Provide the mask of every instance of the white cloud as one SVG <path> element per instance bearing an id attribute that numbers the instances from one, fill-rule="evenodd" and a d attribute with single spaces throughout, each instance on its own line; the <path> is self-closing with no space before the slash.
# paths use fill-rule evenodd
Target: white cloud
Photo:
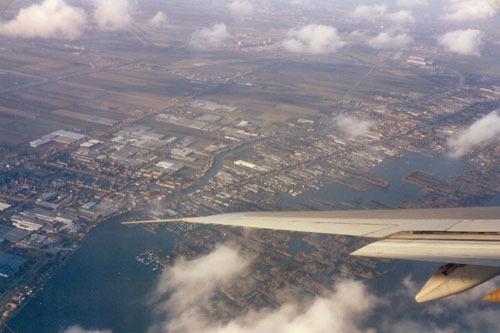
<path id="1" fill-rule="evenodd" d="M 473 29 L 468 29 L 466 30 L 457 30 L 448 32 L 438 38 L 439 44 L 447 48 L 447 50 L 456 53 L 464 55 L 471 55 L 480 56 L 480 48 L 482 44 L 482 37 L 483 35 L 481 31 Z"/>
<path id="2" fill-rule="evenodd" d="M 350 41 L 355 40 L 356 42 L 360 42 L 365 43 L 369 38 L 366 32 L 361 30 L 355 30 L 351 32 L 348 35 Z"/>
<path id="3" fill-rule="evenodd" d="M 481 300 L 482 296 L 498 288 L 499 280 L 491 280 L 481 285 L 463 293 L 434 301 L 421 304 L 416 304 L 413 298 L 422 286 L 422 282 L 416 282 L 410 274 L 402 280 L 401 285 L 394 285 L 392 290 L 382 295 L 383 299 L 377 309 L 379 323 L 376 328 L 381 332 L 427 332 L 442 333 L 465 332 L 476 332 L 476 333 L 493 331 L 499 324 L 498 318 L 499 314 L 498 309 Z M 477 319 L 484 317 L 484 322 Z"/>
<path id="4" fill-rule="evenodd" d="M 166 25 L 167 23 L 167 17 L 164 13 L 163 11 L 158 11 L 153 18 L 151 18 L 150 22 L 152 25 L 160 27 Z"/>
<path id="5" fill-rule="evenodd" d="M 121 30 L 127 28 L 132 22 L 131 10 L 131 6 L 128 0 L 92 0 L 95 8 L 94 13 L 94 18 L 101 29 L 110 30 Z"/>
<path id="6" fill-rule="evenodd" d="M 415 19 L 410 11 L 406 10 L 402 10 L 397 12 L 387 14 L 387 19 L 392 22 L 396 24 L 402 25 L 403 24 L 413 24 L 415 23 Z"/>
<path id="7" fill-rule="evenodd" d="M 345 44 L 340 37 L 337 31 L 334 27 L 322 25 L 311 24 L 303 27 L 300 29 L 291 29 L 288 33 L 288 38 L 283 43 L 283 45 L 288 51 L 301 53 L 320 54 L 335 52 Z"/>
<path id="8" fill-rule="evenodd" d="M 471 310 L 464 313 L 464 318 L 471 331 L 476 332 L 499 332 L 500 327 L 499 324 L 499 312 L 492 309 L 482 310 L 476 309 Z"/>
<path id="9" fill-rule="evenodd" d="M 413 41 L 409 35 L 405 33 L 398 33 L 400 34 L 389 32 L 381 32 L 376 36 L 368 40 L 367 44 L 373 48 L 380 49 L 397 49 L 405 47 Z"/>
<path id="10" fill-rule="evenodd" d="M 150 329 L 150 332 L 207 332 L 208 322 L 200 310 L 206 305 L 221 286 L 232 280 L 244 271 L 250 263 L 248 259 L 242 256 L 235 250 L 227 246 L 218 245 L 212 253 L 190 261 L 182 259 L 176 262 L 174 266 L 164 271 L 157 285 L 152 297 L 157 311 L 165 316 L 165 320 Z M 163 299 L 169 294 L 168 300 Z"/>
<path id="11" fill-rule="evenodd" d="M 409 273 L 402 281 L 402 285 L 404 286 L 408 297 L 412 297 L 418 293 L 419 289 L 420 289 L 418 285 L 413 279 L 412 275 L 410 274 Z"/>
<path id="12" fill-rule="evenodd" d="M 444 7 L 445 13 L 441 15 L 441 18 L 450 21 L 461 22 L 466 21 L 470 21 L 483 20 L 492 17 L 496 14 L 493 8 L 489 5 L 487 1 L 481 0 L 450 0 L 450 5 Z"/>
<path id="13" fill-rule="evenodd" d="M 478 286 L 473 288 L 466 292 L 453 296 L 452 302 L 448 302 L 451 304 L 447 304 L 447 310 L 451 312 L 455 309 L 465 309 L 472 304 L 476 302 L 481 302 L 482 298 L 490 292 L 499 288 L 499 284 L 497 280 L 490 280 Z M 445 299 L 440 302 L 445 302 Z"/>
<path id="14" fill-rule="evenodd" d="M 387 6 L 383 5 L 376 4 L 374 5 L 358 5 L 353 12 L 350 13 L 349 16 L 355 19 L 362 20 L 372 20 L 372 19 L 381 17 L 385 14 L 387 10 Z"/>
<path id="15" fill-rule="evenodd" d="M 373 124 L 369 121 L 365 121 L 361 120 L 345 115 L 341 115 L 336 118 L 335 128 L 339 130 L 345 136 L 350 138 L 354 138 L 366 135 Z"/>
<path id="16" fill-rule="evenodd" d="M 209 28 L 205 28 L 195 31 L 191 36 L 190 45 L 196 48 L 203 48 L 214 47 L 218 46 L 225 41 L 230 38 L 230 35 L 225 24 L 224 23 L 216 24 Z"/>
<path id="17" fill-rule="evenodd" d="M 86 15 L 83 9 L 70 6 L 63 0 L 46 0 L 40 4 L 35 4 L 20 10 L 16 17 L 11 21 L 4 23 L 0 22 L 0 35 L 29 38 L 67 38 L 71 39 L 79 37 L 85 30 L 87 23 Z"/>
<path id="18" fill-rule="evenodd" d="M 482 301 L 481 298 L 490 292 L 499 288 L 500 282 L 497 278 L 484 283 L 465 292 L 452 296 L 427 303 L 420 309 L 420 313 L 412 318 L 406 314 L 407 318 L 401 321 L 402 327 L 406 327 L 409 332 L 471 332 L 486 332 L 499 327 L 499 314 L 497 309 L 493 310 L 488 307 L 488 303 Z M 407 297 L 411 297 L 421 288 L 413 279 L 410 274 L 403 281 L 402 285 L 407 292 Z M 433 318 L 448 318 L 452 321 L 458 321 L 455 323 L 448 322 L 445 327 L 439 327 L 431 322 Z M 397 293 L 392 296 L 392 303 L 404 301 L 404 297 L 401 293 Z M 430 320 L 426 323 L 416 321 L 416 318 L 427 316 Z M 422 329 L 413 330 L 414 326 Z M 392 332 L 400 332 L 397 329 Z M 400 297 L 397 301 L 395 297 Z"/>
<path id="19" fill-rule="evenodd" d="M 171 332 L 178 333 L 206 332 L 211 333 L 284 333 L 306 332 L 310 333 L 379 332 L 430 332 L 441 333 L 464 332 L 482 332 L 493 331 L 498 324 L 499 313 L 497 308 L 479 301 L 480 296 L 498 287 L 498 282 L 492 281 L 480 287 L 458 295 L 428 303 L 416 304 L 413 297 L 420 287 L 421 282 L 415 282 L 410 274 L 400 282 L 390 281 L 383 294 L 376 296 L 376 290 L 370 291 L 362 281 L 350 280 L 341 280 L 334 283 L 332 290 L 313 297 L 298 297 L 293 292 L 281 290 L 279 299 L 281 303 L 275 308 L 265 307 L 254 310 L 245 310 L 239 315 L 219 320 L 207 314 L 205 308 L 213 308 L 222 289 L 234 283 L 239 276 L 245 275 L 252 262 L 230 247 L 218 245 L 213 252 L 190 261 L 180 260 L 163 272 L 152 296 L 154 300 L 151 304 L 157 312 L 157 323 L 148 330 L 149 333 Z"/>
<path id="20" fill-rule="evenodd" d="M 243 17 L 251 15 L 254 11 L 254 6 L 247 0 L 233 0 L 228 6 L 228 7 L 232 14 L 239 17 Z"/>
<path id="21" fill-rule="evenodd" d="M 90 330 L 85 329 L 80 326 L 72 326 L 62 331 L 62 333 L 110 333 L 113 331 L 109 330 L 100 330 L 88 329 Z"/>
<path id="22" fill-rule="evenodd" d="M 496 110 L 482 117 L 467 128 L 462 134 L 455 138 L 451 138 L 448 140 L 448 144 L 452 150 L 451 156 L 459 157 L 464 155 L 485 141 L 496 138 L 500 135 L 500 116 Z"/>
<path id="23" fill-rule="evenodd" d="M 374 295 L 370 294 L 362 282 L 351 280 L 345 280 L 336 282 L 333 291 L 322 296 L 317 297 L 311 300 L 303 300 L 299 302 L 290 301 L 275 309 L 265 309 L 255 312 L 250 312 L 225 324 L 216 326 L 211 332 L 224 333 L 238 332 L 243 333 L 274 333 L 281 332 L 285 333 L 302 332 L 314 333 L 333 332 L 362 332 L 360 326 L 363 322 L 362 315 L 374 309 L 378 303 Z M 373 332 L 371 329 L 366 332 Z"/>
<path id="24" fill-rule="evenodd" d="M 397 0 L 396 3 L 397 6 L 402 7 L 425 7 L 428 5 L 428 1 L 426 0 Z"/>
<path id="25" fill-rule="evenodd" d="M 290 2 L 292 5 L 301 6 L 307 6 L 311 5 L 311 0 L 290 0 Z"/>
<path id="26" fill-rule="evenodd" d="M 348 15 L 352 18 L 359 21 L 373 21 L 386 20 L 399 25 L 404 24 L 411 24 L 415 23 L 415 19 L 412 13 L 408 10 L 402 10 L 395 12 L 387 12 L 387 5 L 374 4 L 376 5 L 359 5 Z"/>
<path id="27" fill-rule="evenodd" d="M 250 263 L 248 259 L 239 255 L 237 251 L 228 247 L 219 245 L 212 253 L 190 261 L 181 260 L 163 273 L 157 286 L 154 295 L 156 310 L 163 315 L 165 320 L 150 328 L 149 333 L 164 332 L 190 333 L 195 332 L 228 333 L 236 332 L 245 333 L 307 332 L 313 333 L 332 332 L 360 331 L 358 325 L 362 322 L 361 316 L 364 312 L 372 310 L 377 304 L 376 298 L 367 292 L 365 285 L 358 281 L 341 281 L 336 283 L 333 291 L 322 296 L 300 301 L 289 301 L 275 309 L 265 308 L 255 311 L 248 311 L 242 315 L 225 323 L 216 321 L 209 318 L 204 314 L 203 308 L 210 304 L 215 293 L 225 284 L 244 272 Z"/>

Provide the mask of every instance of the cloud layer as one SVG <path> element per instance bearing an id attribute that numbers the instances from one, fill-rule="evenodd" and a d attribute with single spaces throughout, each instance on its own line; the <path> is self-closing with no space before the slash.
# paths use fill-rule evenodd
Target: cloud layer
<path id="1" fill-rule="evenodd" d="M 99 28 L 106 30 L 121 30 L 127 28 L 132 22 L 131 10 L 131 6 L 128 0 L 93 0 L 94 8 L 94 18 L 98 24 Z"/>
<path id="2" fill-rule="evenodd" d="M 228 8 L 232 14 L 233 15 L 239 17 L 243 17 L 251 15 L 254 11 L 254 6 L 247 0 L 233 0 L 228 6 Z"/>
<path id="3" fill-rule="evenodd" d="M 248 259 L 239 255 L 237 251 L 229 247 L 219 245 L 212 253 L 190 261 L 181 260 L 168 270 L 163 273 L 154 293 L 155 305 L 156 310 L 163 315 L 165 319 L 150 329 L 149 333 L 164 332 L 186 333 L 197 332 L 228 333 L 236 332 L 243 333 L 311 332 L 309 333 L 359 331 L 360 316 L 367 311 L 371 311 L 377 304 L 376 298 L 368 293 L 364 284 L 358 281 L 341 281 L 336 284 L 332 291 L 320 297 L 304 299 L 300 302 L 290 301 L 275 309 L 265 308 L 255 311 L 248 311 L 241 316 L 226 322 L 218 322 L 207 317 L 203 312 L 203 308 L 209 305 L 216 292 L 225 284 L 244 272 L 250 263 Z"/>
<path id="4" fill-rule="evenodd" d="M 80 8 L 70 6 L 63 0 L 46 0 L 40 4 L 35 4 L 20 10 L 16 17 L 11 21 L 4 23 L 0 23 L 0 34 L 12 37 L 35 38 L 64 38 L 73 39 L 79 37 L 84 31 L 87 24 L 87 20 L 85 12 Z"/>
<path id="5" fill-rule="evenodd" d="M 65 0 L 45 0 L 41 3 L 32 5 L 26 8 L 21 9 L 14 19 L 4 23 L 0 22 L 0 35 L 12 37 L 33 38 L 60 38 L 75 39 L 82 35 L 88 26 L 87 16 L 85 12 L 82 8 L 70 6 Z M 132 22 L 131 10 L 131 6 L 128 0 L 91 0 L 94 7 L 93 17 L 99 28 L 106 30 L 119 30 L 127 28 Z M 157 23 L 163 19 L 157 15 L 155 19 Z"/>
<path id="6" fill-rule="evenodd" d="M 500 114 L 496 111 L 494 111 L 481 118 L 468 127 L 462 134 L 455 138 L 449 139 L 448 144 L 452 150 L 451 155 L 455 157 L 459 157 L 464 155 L 485 141 L 498 137 L 500 134 Z"/>
<path id="7" fill-rule="evenodd" d="M 368 121 L 364 121 L 345 115 L 341 115 L 336 118 L 335 128 L 341 132 L 345 136 L 350 138 L 354 138 L 366 135 L 373 124 Z"/>
<path id="8" fill-rule="evenodd" d="M 496 14 L 492 7 L 488 3 L 487 1 L 479 0 L 449 0 L 450 4 L 444 8 L 445 13 L 441 15 L 441 18 L 445 20 L 456 22 L 473 21 L 486 19 L 492 17 Z"/>
<path id="9" fill-rule="evenodd" d="M 451 31 L 439 37 L 438 42 L 441 45 L 445 47 L 448 51 L 464 55 L 472 55 L 479 56 L 482 43 L 482 38 L 483 34 L 479 30 L 471 29 L 465 30 L 459 30 Z"/>
<path id="10" fill-rule="evenodd" d="M 351 18 L 359 20 L 370 20 L 384 16 L 387 10 L 387 6 L 385 5 L 376 4 L 372 5 L 358 5 L 349 15 Z"/>
<path id="11" fill-rule="evenodd" d="M 368 45 L 373 48 L 378 49 L 397 49 L 405 47 L 413 41 L 409 35 L 405 33 L 381 32 L 376 36 L 368 40 Z"/>
<path id="12" fill-rule="evenodd" d="M 205 28 L 195 31 L 191 36 L 190 45 L 196 48 L 205 48 L 221 46 L 219 45 L 230 38 L 230 35 L 225 24 L 224 23 L 216 24 L 209 28 Z"/>
<path id="13" fill-rule="evenodd" d="M 61 333 L 112 333 L 112 331 L 110 330 L 98 330 L 90 329 L 88 330 L 83 328 L 83 327 L 76 325 L 77 326 L 72 326 L 62 331 Z"/>
<path id="14" fill-rule="evenodd" d="M 361 315 L 372 310 L 377 306 L 377 298 L 368 292 L 366 287 L 361 281 L 344 280 L 336 283 L 332 291 L 316 298 L 307 300 L 304 299 L 300 302 L 291 301 L 275 309 L 264 308 L 259 311 L 250 312 L 225 324 L 217 324 L 211 332 L 218 333 L 230 333 L 234 332 L 245 333 L 273 333 L 282 332 L 286 333 L 301 332 L 315 333 L 338 332 L 361 332 L 360 326 L 363 322 Z M 366 332 L 373 332 L 371 329 Z"/>
<path id="15" fill-rule="evenodd" d="M 400 25 L 407 24 L 413 24 L 415 23 L 415 19 L 413 15 L 410 11 L 406 10 L 400 10 L 400 11 L 392 13 L 387 14 L 387 19 L 393 23 Z"/>
<path id="16" fill-rule="evenodd" d="M 404 7 L 426 7 L 428 4 L 428 0 L 397 0 L 396 3 L 397 6 Z"/>
<path id="17" fill-rule="evenodd" d="M 315 297 L 298 297 L 289 291 L 282 291 L 282 303 L 273 308 L 266 307 L 255 310 L 246 310 L 240 315 L 224 320 L 218 320 L 206 313 L 205 309 L 213 307 L 216 301 L 216 294 L 229 283 L 234 283 L 235 279 L 247 273 L 247 269 L 252 262 L 230 247 L 218 245 L 213 252 L 190 261 L 180 260 L 162 274 L 153 294 L 153 305 L 158 315 L 157 324 L 149 328 L 148 333 L 187 333 L 198 332 L 221 333 L 285 333 L 306 332 L 310 333 L 379 332 L 481 332 L 490 331 L 498 325 L 499 311 L 480 302 L 480 297 L 498 287 L 498 282 L 491 281 L 467 292 L 450 298 L 419 305 L 413 299 L 419 288 L 419 284 L 409 275 L 400 281 L 390 281 L 391 287 L 382 295 L 377 295 L 361 281 L 351 279 L 337 280 L 331 290 Z"/>
<path id="18" fill-rule="evenodd" d="M 396 12 L 387 12 L 387 5 L 377 4 L 372 5 L 359 5 L 348 15 L 353 19 L 359 21 L 374 21 L 378 23 L 381 20 L 387 21 L 398 26 L 410 24 L 415 24 L 415 18 L 410 10 L 400 10 Z"/>
<path id="19" fill-rule="evenodd" d="M 163 26 L 167 24 L 167 17 L 164 13 L 163 11 L 158 11 L 152 19 L 151 17 L 150 23 L 155 26 L 159 27 Z"/>
<path id="20" fill-rule="evenodd" d="M 249 260 L 239 255 L 237 251 L 227 246 L 218 245 L 212 253 L 190 261 L 182 259 L 169 269 L 164 271 L 153 294 L 153 303 L 157 312 L 164 316 L 165 320 L 150 329 L 149 332 L 206 332 L 210 325 L 207 318 L 203 315 L 202 310 L 208 303 L 218 289 L 224 284 L 232 280 L 244 271 L 249 266 Z"/>
<path id="21" fill-rule="evenodd" d="M 290 0 L 289 3 L 296 6 L 307 6 L 311 5 L 311 0 Z"/>
<path id="22" fill-rule="evenodd" d="M 335 27 L 323 25 L 312 24 L 303 27 L 300 29 L 293 29 L 288 32 L 288 38 L 283 43 L 283 45 L 288 51 L 300 53 L 319 54 L 324 54 L 334 52 L 346 44 L 340 37 Z"/>

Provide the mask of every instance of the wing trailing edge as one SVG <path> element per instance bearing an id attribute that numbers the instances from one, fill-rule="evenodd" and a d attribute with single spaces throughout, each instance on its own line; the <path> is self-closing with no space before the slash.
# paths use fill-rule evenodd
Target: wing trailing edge
<path id="1" fill-rule="evenodd" d="M 369 244 L 362 248 L 350 254 L 352 255 L 385 258 L 435 262 L 441 263 L 446 262 L 468 265 L 478 265 L 485 266 L 500 267 L 500 241 L 453 240 L 427 239 L 393 239 L 389 238 Z"/>

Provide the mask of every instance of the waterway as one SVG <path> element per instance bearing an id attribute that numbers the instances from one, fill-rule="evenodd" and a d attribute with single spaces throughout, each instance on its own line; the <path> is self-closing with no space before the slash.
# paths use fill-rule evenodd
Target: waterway
<path id="1" fill-rule="evenodd" d="M 204 175 L 197 180 L 196 183 L 180 191 L 174 193 L 162 200 L 162 203 L 167 203 L 173 201 L 197 190 L 202 188 L 207 185 L 210 179 L 214 177 L 221 168 L 222 168 L 225 156 L 229 154 L 233 154 L 250 148 L 260 143 L 279 139 L 276 137 L 271 137 L 269 138 L 265 138 L 245 143 L 237 147 L 225 150 L 217 154 L 214 158 L 213 162 L 211 166 L 204 174 Z"/>
<path id="2" fill-rule="evenodd" d="M 166 252 L 170 251 L 174 242 L 175 235 L 164 231 L 154 234 L 139 228 L 130 229 L 119 224 L 121 217 L 101 224 L 89 234 L 81 248 L 68 259 L 55 273 L 45 287 L 21 312 L 9 325 L 15 332 L 58 332 L 70 326 L 78 324 L 87 328 L 104 328 L 111 329 L 115 332 L 144 332 L 153 320 L 151 312 L 147 305 L 148 295 L 158 276 L 159 272 L 154 272 L 135 259 L 137 255 L 154 246 L 159 246 Z"/>
<path id="3" fill-rule="evenodd" d="M 153 324 L 154 316 L 148 303 L 148 297 L 160 273 L 152 271 L 135 260 L 137 255 L 154 246 L 159 246 L 166 252 L 171 250 L 176 236 L 166 231 L 155 234 L 146 231 L 141 228 L 130 229 L 119 224 L 120 220 L 132 220 L 134 215 L 120 217 L 101 224 L 90 233 L 79 250 L 57 269 L 52 278 L 30 303 L 8 325 L 16 332 L 58 332 L 72 325 L 79 325 L 88 329 L 110 329 L 114 332 L 144 332 Z M 401 183 L 401 177 L 416 169 L 429 172 L 450 179 L 464 171 L 467 166 L 462 160 L 451 160 L 444 154 L 432 158 L 415 153 L 406 153 L 403 158 L 396 160 L 387 160 L 373 169 L 374 173 L 389 180 L 390 188 L 384 189 L 373 186 L 368 192 L 357 192 L 345 186 L 337 184 L 327 185 L 320 189 L 306 192 L 296 197 L 285 198 L 282 203 L 284 208 L 292 207 L 300 202 L 311 204 L 308 198 L 315 197 L 327 202 L 351 202 L 353 195 L 362 198 L 361 206 L 370 200 L 375 200 L 384 204 L 396 206 L 403 200 L 416 202 L 421 190 L 418 186 Z M 396 281 L 400 281 L 409 272 L 413 272 L 417 281 L 422 282 L 432 273 L 436 265 L 425 263 L 397 262 L 386 267 L 392 267 L 389 276 L 369 282 L 380 292 L 393 289 Z M 204 182 L 208 181 L 220 167 L 224 156 L 235 150 L 219 155 Z M 484 201 L 485 205 L 500 204 L 500 196 Z M 191 192 L 204 183 L 183 192 Z M 237 149 L 246 149 L 249 145 Z"/>
<path id="4" fill-rule="evenodd" d="M 467 165 L 464 160 L 450 158 L 447 153 L 443 153 L 437 156 L 433 157 L 426 156 L 422 154 L 413 152 L 405 152 L 403 157 L 397 160 L 387 159 L 372 169 L 371 173 L 389 180 L 390 184 L 388 188 L 382 188 L 368 183 L 358 182 L 368 185 L 372 188 L 365 192 L 360 192 L 341 184 L 335 183 L 329 184 L 324 186 L 318 190 L 313 190 L 307 191 L 295 197 L 289 196 L 284 197 L 281 203 L 281 208 L 285 210 L 293 207 L 300 203 L 304 203 L 308 205 L 322 209 L 326 207 L 310 201 L 311 198 L 318 198 L 326 202 L 337 206 L 342 207 L 345 202 L 349 203 L 353 207 L 343 207 L 360 209 L 367 208 L 367 202 L 374 201 L 381 203 L 388 206 L 396 207 L 404 201 L 410 202 L 417 205 L 421 187 L 403 182 L 401 178 L 415 170 L 420 170 L 450 180 L 466 170 Z M 357 203 L 351 201 L 353 197 L 357 197 L 362 200 Z"/>

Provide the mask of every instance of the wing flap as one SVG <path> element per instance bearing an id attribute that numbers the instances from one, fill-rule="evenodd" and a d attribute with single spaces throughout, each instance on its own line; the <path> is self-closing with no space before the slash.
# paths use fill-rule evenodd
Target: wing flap
<path id="1" fill-rule="evenodd" d="M 400 224 L 392 228 L 375 232 L 370 234 L 366 235 L 366 237 L 377 238 L 383 238 L 388 237 L 395 234 L 409 232 L 445 232 L 452 228 L 457 224 L 460 223 L 457 219 L 444 220 L 436 219 L 426 220 L 422 219 L 420 220 L 400 220 Z"/>
<path id="2" fill-rule="evenodd" d="M 500 267 L 500 241 L 443 240 L 398 239 L 385 239 L 370 244 L 352 253 L 352 255 L 396 259 L 426 261 L 444 263 L 449 263 Z"/>

